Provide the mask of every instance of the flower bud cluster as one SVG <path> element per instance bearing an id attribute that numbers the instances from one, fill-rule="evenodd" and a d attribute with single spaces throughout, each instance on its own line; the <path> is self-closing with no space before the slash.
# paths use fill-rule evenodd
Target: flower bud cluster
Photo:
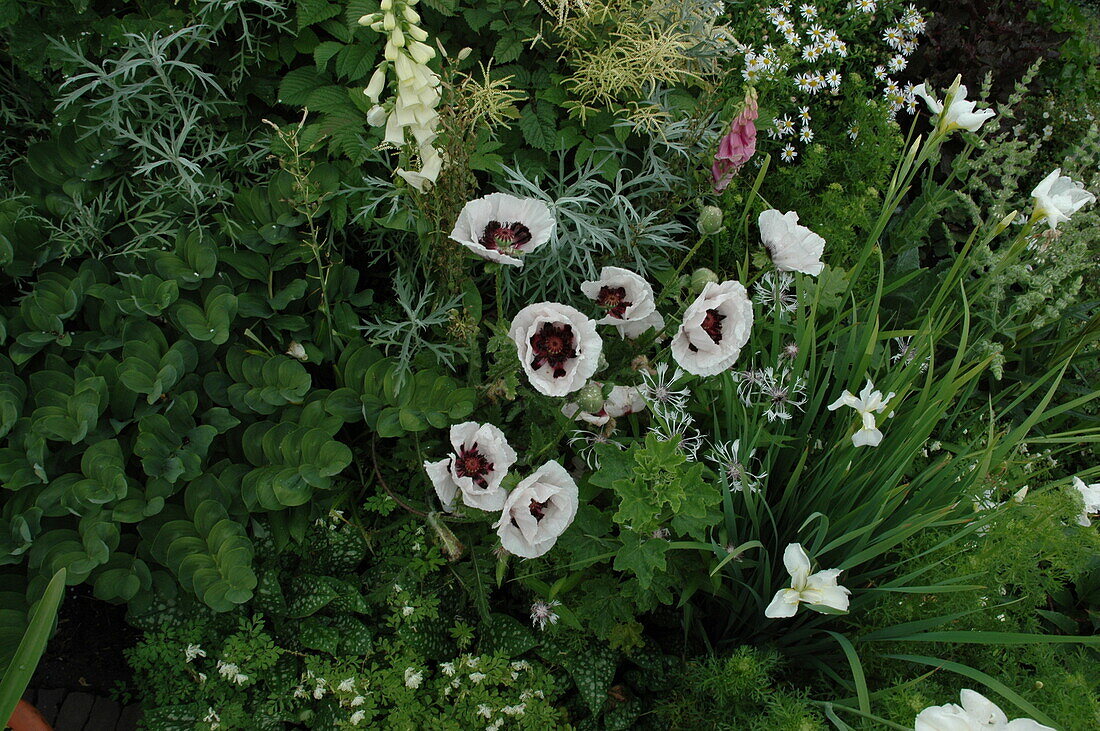
<path id="1" fill-rule="evenodd" d="M 383 60 L 369 81 L 364 93 L 375 104 L 367 114 L 368 122 L 374 126 L 385 126 L 385 143 L 401 147 L 406 143 L 408 131 L 417 146 L 420 162 L 420 171 L 397 169 L 396 173 L 421 193 L 436 180 L 442 166 L 442 157 L 432 144 L 438 135 L 439 116 L 437 110 L 441 97 L 439 76 L 427 66 L 437 52 L 426 43 L 429 34 L 419 27 L 420 15 L 412 8 L 419 0 L 381 0 L 380 11 L 362 16 L 358 23 L 387 36 Z M 380 101 L 391 68 L 396 80 L 396 95 L 384 104 Z"/>

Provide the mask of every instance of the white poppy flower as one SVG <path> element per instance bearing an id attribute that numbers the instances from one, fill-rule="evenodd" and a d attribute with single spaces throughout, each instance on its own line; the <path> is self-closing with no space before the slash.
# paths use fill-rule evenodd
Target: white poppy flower
<path id="1" fill-rule="evenodd" d="M 810 574 L 811 565 L 808 557 L 800 544 L 794 542 L 786 547 L 783 558 L 784 565 L 791 577 L 791 586 L 778 591 L 771 602 L 765 610 L 765 616 L 769 618 L 787 618 L 795 615 L 800 603 L 824 606 L 844 612 L 848 610 L 850 590 L 836 583 L 841 569 L 829 569 Z"/>
<path id="2" fill-rule="evenodd" d="M 1079 491 L 1084 501 L 1084 508 L 1082 513 L 1078 518 L 1078 524 L 1084 527 L 1089 527 L 1092 525 L 1089 515 L 1100 513 L 1100 483 L 1088 485 L 1082 480 L 1075 476 L 1073 479 L 1073 485 L 1075 489 Z"/>
<path id="3" fill-rule="evenodd" d="M 729 280 L 720 284 L 708 282 L 698 297 L 685 311 L 682 323 L 671 343 L 672 354 L 677 364 L 687 372 L 701 376 L 716 375 L 734 364 L 748 340 L 753 321 L 752 304 L 743 285 L 737 281 Z"/>
<path id="4" fill-rule="evenodd" d="M 656 311 L 656 304 L 651 286 L 644 278 L 633 272 L 618 267 L 608 266 L 602 269 L 598 280 L 582 282 L 581 289 L 586 297 L 595 301 L 607 314 L 596 323 L 616 325 L 623 337 L 628 337 L 622 326 L 630 325 L 628 332 L 636 332 L 643 322 L 647 325 L 641 332 L 651 326 L 658 326 L 653 316 L 661 317 Z M 659 325 L 663 325 L 662 317 Z"/>
<path id="5" fill-rule="evenodd" d="M 480 424 L 471 421 L 451 426 L 450 439 L 453 449 L 452 455 L 436 462 L 425 462 L 424 467 L 445 510 L 454 511 L 457 496 L 460 491 L 463 503 L 471 507 L 489 511 L 498 510 L 503 506 L 507 495 L 501 484 L 509 469 L 517 461 L 517 454 L 509 445 L 502 431 L 492 424 Z"/>
<path id="6" fill-rule="evenodd" d="M 549 241 L 555 226 L 554 218 L 546 204 L 536 199 L 523 199 L 504 193 L 494 193 L 467 203 L 460 214 L 449 237 L 483 258 L 507 265 L 522 266 L 522 257 Z"/>
<path id="7" fill-rule="evenodd" d="M 975 691 L 968 689 L 963 689 L 960 694 L 961 705 L 951 704 L 926 708 L 915 719 L 915 731 L 977 731 L 987 729 L 991 731 L 1054 731 L 1054 729 L 1030 719 L 1017 719 L 1009 722 L 1005 713 L 994 703 Z"/>
<path id="8" fill-rule="evenodd" d="M 509 335 L 516 344 L 520 361 L 533 387 L 541 393 L 550 396 L 564 396 L 580 389 L 597 370 L 603 343 L 596 331 L 595 323 L 573 307 L 556 303 L 544 302 L 527 306 L 517 313 L 510 326 Z"/>
<path id="9" fill-rule="evenodd" d="M 851 407 L 859 413 L 862 419 L 862 428 L 851 436 L 854 446 L 877 446 L 882 442 L 883 434 L 877 428 L 875 413 L 883 413 L 895 393 L 891 392 L 884 398 L 881 391 L 873 390 L 872 380 L 868 379 L 864 388 L 857 397 L 845 390 L 840 397 L 826 408 L 832 412 L 843 406 Z"/>
<path id="10" fill-rule="evenodd" d="M 574 402 L 570 402 L 563 405 L 561 411 L 565 416 L 576 420 L 583 421 L 596 426 L 604 426 L 611 418 L 603 407 L 599 411 L 594 413 L 581 410 L 579 405 Z"/>
<path id="11" fill-rule="evenodd" d="M 966 100 L 967 87 L 958 83 L 962 80 L 960 74 L 948 92 L 944 103 L 938 102 L 926 89 L 925 84 L 918 84 L 912 91 L 914 95 L 923 98 L 930 111 L 939 116 L 935 122 L 937 130 L 945 133 L 957 128 L 961 128 L 976 132 L 987 121 L 996 114 L 990 109 L 975 111 L 976 102 Z"/>
<path id="12" fill-rule="evenodd" d="M 1035 203 L 1033 218 L 1046 220 L 1052 231 L 1062 222 L 1067 220 L 1082 207 L 1097 200 L 1095 195 L 1085 189 L 1082 183 L 1073 180 L 1067 176 L 1062 176 L 1060 168 L 1054 170 L 1035 187 L 1031 193 Z"/>
<path id="13" fill-rule="evenodd" d="M 654 311 L 645 317 L 638 320 L 630 321 L 625 321 L 615 325 L 621 337 L 633 339 L 639 337 L 652 328 L 658 332 L 664 327 L 665 323 L 664 318 L 659 311 Z"/>
<path id="14" fill-rule="evenodd" d="M 504 549 L 513 554 L 525 558 L 535 558 L 545 554 L 554 546 L 558 538 L 572 523 L 578 508 L 578 489 L 576 483 L 566 470 L 556 461 L 549 461 L 528 477 L 520 482 L 509 494 L 500 518 L 494 525 Z"/>
<path id="15" fill-rule="evenodd" d="M 767 249 L 777 269 L 782 272 L 796 271 L 816 276 L 820 274 L 825 266 L 821 261 L 825 244 L 824 239 L 806 227 L 798 224 L 798 213 L 793 211 L 781 213 L 773 208 L 761 213 L 758 219 L 762 242 Z"/>

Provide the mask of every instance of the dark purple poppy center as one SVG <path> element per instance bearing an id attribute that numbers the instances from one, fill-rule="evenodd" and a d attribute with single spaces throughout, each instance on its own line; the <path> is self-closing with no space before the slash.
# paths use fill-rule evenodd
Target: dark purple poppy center
<path id="1" fill-rule="evenodd" d="M 456 474 L 461 477 L 470 477 L 474 483 L 483 489 L 487 489 L 488 485 L 485 476 L 493 470 L 494 466 L 485 456 L 480 453 L 477 443 L 469 447 L 464 447 L 459 451 L 454 460 Z"/>
<path id="2" fill-rule="evenodd" d="M 608 310 L 608 314 L 614 318 L 621 319 L 625 316 L 625 310 L 633 304 L 625 299 L 626 295 L 626 290 L 622 287 L 611 287 L 605 286 L 600 289 L 596 301 L 599 306 Z"/>
<path id="3" fill-rule="evenodd" d="M 565 362 L 578 356 L 575 349 L 575 337 L 570 324 L 556 325 L 552 323 L 544 323 L 538 331 L 530 338 L 530 343 L 534 356 L 531 363 L 532 368 L 538 370 L 544 363 L 552 366 L 554 378 L 566 376 Z"/>
<path id="4" fill-rule="evenodd" d="M 479 241 L 480 244 L 488 249 L 509 252 L 514 252 L 530 242 L 532 238 L 531 232 L 527 226 L 519 222 L 504 224 L 495 220 L 488 223 Z"/>
<path id="5" fill-rule="evenodd" d="M 727 317 L 714 309 L 708 309 L 701 325 L 701 327 L 711 339 L 716 344 L 721 342 L 722 336 L 722 327 L 721 322 Z M 690 352 L 697 352 L 698 348 L 693 345 L 689 345 Z"/>
<path id="6" fill-rule="evenodd" d="M 530 514 L 535 517 L 536 522 L 540 522 L 545 516 L 546 509 L 549 503 L 550 502 L 540 502 L 534 499 L 530 500 L 529 508 Z"/>

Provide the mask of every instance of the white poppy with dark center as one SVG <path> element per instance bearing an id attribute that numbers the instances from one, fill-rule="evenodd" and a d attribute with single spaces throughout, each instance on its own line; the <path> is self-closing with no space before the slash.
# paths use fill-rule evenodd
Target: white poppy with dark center
<path id="1" fill-rule="evenodd" d="M 762 242 L 767 249 L 777 270 L 784 272 L 796 271 L 815 276 L 819 275 L 825 266 L 821 261 L 825 244 L 824 239 L 806 227 L 798 224 L 799 214 L 793 211 L 781 213 L 773 208 L 760 213 L 758 221 Z"/>
<path id="2" fill-rule="evenodd" d="M 516 344 L 519 360 L 533 387 L 541 393 L 550 396 L 564 396 L 580 389 L 596 372 L 603 344 L 596 330 L 595 323 L 573 307 L 557 303 L 543 302 L 527 306 L 517 313 L 511 324 L 509 335 Z"/>
<path id="3" fill-rule="evenodd" d="M 602 269 L 598 280 L 582 282 L 581 289 L 586 297 L 595 301 L 607 314 L 596 323 L 614 325 L 623 337 L 636 337 L 652 327 L 659 329 L 664 323 L 663 317 L 656 311 L 656 304 L 651 285 L 640 275 L 620 267 L 607 266 Z"/>
<path id="4" fill-rule="evenodd" d="M 436 462 L 425 462 L 424 467 L 445 510 L 453 511 L 456 506 L 456 498 L 461 494 L 462 502 L 467 506 L 488 511 L 500 510 L 504 504 L 508 493 L 500 485 L 518 455 L 509 445 L 502 431 L 494 425 L 466 422 L 450 427 L 450 440 L 453 450 L 450 456 Z"/>
<path id="5" fill-rule="evenodd" d="M 549 461 L 528 477 L 520 482 L 509 494 L 500 518 L 494 525 L 503 548 L 512 554 L 525 558 L 534 558 L 544 555 L 554 546 L 558 538 L 572 523 L 578 508 L 578 487 L 567 471 L 557 461 Z"/>
<path id="6" fill-rule="evenodd" d="M 555 226 L 555 221 L 547 205 L 537 199 L 524 199 L 503 193 L 494 193 L 465 204 L 449 237 L 466 247 L 482 258 L 518 267 L 523 265 L 522 257 L 550 240 Z"/>
<path id="7" fill-rule="evenodd" d="M 671 343 L 672 354 L 677 364 L 687 372 L 701 376 L 717 375 L 734 364 L 748 340 L 753 322 L 753 309 L 745 288 L 740 282 L 730 280 L 722 283 L 708 283 L 698 297 L 685 311 L 682 323 Z"/>

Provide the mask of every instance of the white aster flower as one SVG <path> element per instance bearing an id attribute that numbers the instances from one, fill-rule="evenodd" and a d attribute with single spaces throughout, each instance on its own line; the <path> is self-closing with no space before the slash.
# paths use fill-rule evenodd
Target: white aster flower
<path id="1" fill-rule="evenodd" d="M 874 68 L 872 72 L 875 79 L 881 81 L 885 81 L 888 75 L 885 66 L 879 65 Z"/>
<path id="2" fill-rule="evenodd" d="M 504 504 L 506 492 L 500 485 L 517 458 L 517 454 L 511 447 L 502 431 L 494 425 L 466 422 L 451 426 L 449 436 L 453 453 L 438 462 L 425 462 L 424 467 L 445 510 L 452 512 L 456 505 L 456 498 L 461 492 L 462 501 L 466 506 L 489 511 L 499 510 Z"/>
<path id="3" fill-rule="evenodd" d="M 805 143 L 813 142 L 812 141 L 814 137 L 812 129 L 807 125 L 802 127 L 799 133 L 799 141 Z"/>
<path id="4" fill-rule="evenodd" d="M 1088 485 L 1078 477 L 1073 476 L 1073 486 L 1080 494 L 1084 502 L 1083 511 L 1076 521 L 1083 527 L 1090 527 L 1092 523 L 1089 517 L 1090 513 L 1094 515 L 1100 513 L 1100 483 Z"/>
<path id="5" fill-rule="evenodd" d="M 603 343 L 596 331 L 596 323 L 574 308 L 563 304 L 543 302 L 524 307 L 512 320 L 509 335 L 516 344 L 519 358 L 532 386 L 541 393 L 550 396 L 564 396 L 580 389 L 597 370 Z"/>
<path id="6" fill-rule="evenodd" d="M 762 242 L 767 249 L 778 271 L 796 271 L 816 276 L 820 274 L 824 267 L 821 258 L 825 244 L 824 239 L 806 227 L 798 224 L 798 213 L 793 211 L 781 213 L 773 208 L 761 213 L 758 219 Z"/>
<path id="7" fill-rule="evenodd" d="M 549 461 L 528 477 L 523 480 L 510 492 L 504 505 L 500 519 L 493 525 L 504 549 L 513 554 L 525 558 L 534 558 L 544 555 L 554 546 L 558 538 L 572 523 L 578 508 L 578 488 L 571 475 L 556 461 Z"/>
<path id="8" fill-rule="evenodd" d="M 928 93 L 923 83 L 914 87 L 913 93 L 923 99 L 931 112 L 939 116 L 935 121 L 937 132 L 946 133 L 958 128 L 975 131 L 996 114 L 990 109 L 975 111 L 976 102 L 966 100 L 967 87 L 961 84 L 961 75 L 958 75 L 943 104 Z"/>
<path id="9" fill-rule="evenodd" d="M 995 704 L 980 694 L 970 689 L 962 689 L 960 696 L 961 705 L 951 704 L 926 708 L 915 719 L 915 731 L 978 731 L 987 729 L 991 731 L 1056 731 L 1031 719 L 1017 719 L 1009 722 L 1006 714 Z"/>
<path id="10" fill-rule="evenodd" d="M 803 18 L 807 20 L 815 20 L 818 16 L 818 10 L 813 4 L 802 4 L 799 9 L 799 11 Z"/>
<path id="11" fill-rule="evenodd" d="M 787 618 L 795 615 L 800 603 L 825 607 L 844 612 L 848 611 L 850 590 L 837 584 L 837 579 L 841 573 L 840 569 L 823 570 L 811 575 L 811 565 L 808 557 L 801 545 L 794 542 L 786 547 L 783 558 L 784 565 L 791 578 L 791 586 L 778 591 L 771 602 L 765 610 L 765 616 L 769 618 Z"/>
<path id="12" fill-rule="evenodd" d="M 555 220 L 546 204 L 536 199 L 523 199 L 504 193 L 493 193 L 481 198 L 468 202 L 461 212 L 450 235 L 451 239 L 464 246 L 479 256 L 492 261 L 513 266 L 523 266 L 522 257 L 550 240 L 555 226 Z"/>
<path id="13" fill-rule="evenodd" d="M 652 327 L 658 329 L 664 326 L 664 319 L 657 310 L 652 287 L 644 278 L 633 272 L 618 267 L 608 266 L 602 269 L 598 280 L 582 282 L 581 289 L 586 297 L 595 301 L 606 313 L 602 319 L 597 320 L 597 324 L 610 324 L 615 326 L 623 337 L 636 337 Z"/>
<path id="14" fill-rule="evenodd" d="M 734 364 L 748 340 L 753 322 L 753 309 L 744 286 L 740 282 L 729 280 L 721 283 L 708 282 L 697 299 L 686 308 L 682 322 L 671 344 L 672 355 L 678 365 L 689 373 L 701 376 L 717 375 Z"/>
<path id="15" fill-rule="evenodd" d="M 788 143 L 783 148 L 780 155 L 782 161 L 788 163 L 792 162 L 797 158 L 798 154 L 797 150 L 792 144 Z"/>
<path id="16" fill-rule="evenodd" d="M 1061 168 L 1053 171 L 1036 186 L 1031 193 L 1035 203 L 1032 217 L 1036 220 L 1046 220 L 1051 230 L 1056 229 L 1058 224 L 1069 220 L 1072 215 L 1086 205 L 1095 202 L 1096 196 L 1085 189 L 1082 183 L 1074 181 L 1070 177 L 1061 175 Z"/>
<path id="17" fill-rule="evenodd" d="M 851 436 L 854 446 L 877 446 L 882 442 L 883 434 L 877 428 L 876 418 L 875 414 L 885 411 L 890 400 L 896 395 L 891 391 L 885 398 L 879 390 L 874 390 L 872 382 L 869 378 L 858 397 L 845 390 L 840 397 L 826 408 L 832 412 L 844 406 L 848 406 L 856 410 L 862 418 L 862 427 Z"/>
<path id="18" fill-rule="evenodd" d="M 553 609 L 561 605 L 561 602 L 556 600 L 545 602 L 540 600 L 533 603 L 530 609 L 530 614 L 532 622 L 532 626 L 538 626 L 540 630 L 544 631 L 547 624 L 553 625 L 557 623 L 559 616 Z"/>

